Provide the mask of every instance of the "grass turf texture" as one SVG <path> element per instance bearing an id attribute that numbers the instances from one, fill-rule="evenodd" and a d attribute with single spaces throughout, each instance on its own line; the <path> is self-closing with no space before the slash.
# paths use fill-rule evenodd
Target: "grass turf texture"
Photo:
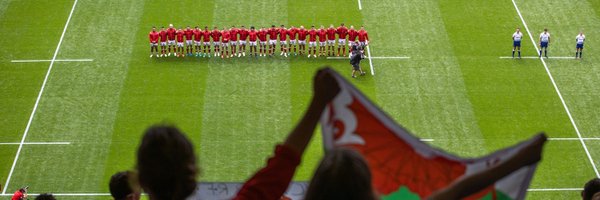
<path id="1" fill-rule="evenodd" d="M 18 186 L 30 185 L 33 192 L 74 193 L 107 193 L 107 182 L 112 173 L 134 167 L 135 151 L 144 128 L 158 122 L 173 123 L 182 128 L 194 142 L 202 170 L 200 181 L 243 181 L 264 164 L 275 144 L 281 141 L 302 115 L 311 96 L 311 78 L 318 67 L 329 64 L 349 79 L 348 60 L 307 59 L 303 57 L 281 58 L 238 58 L 229 60 L 186 58 L 148 58 L 147 33 L 150 27 L 171 24 L 178 26 L 285 25 L 324 25 L 344 23 L 357 26 L 364 24 L 370 35 L 373 56 L 410 56 L 409 60 L 373 60 L 377 76 L 369 75 L 352 80 L 356 85 L 395 119 L 420 137 L 435 139 L 431 144 L 462 156 L 479 156 L 526 138 L 539 131 L 546 131 L 550 137 L 578 137 L 540 61 L 532 59 L 516 60 L 497 58 L 510 55 L 510 36 L 518 26 L 524 31 L 523 56 L 535 56 L 536 52 L 511 1 L 416 1 L 364 1 L 360 12 L 356 1 L 205 1 L 201 4 L 195 1 L 99 1 L 79 0 L 57 58 L 92 58 L 93 62 L 56 62 L 25 141 L 32 142 L 69 141 L 71 145 L 24 145 L 7 191 L 12 193 Z M 18 59 L 51 59 L 74 1 L 23 1 L 7 0 L 0 2 L 0 33 L 9 39 L 0 41 L 0 96 L 1 142 L 19 142 L 50 63 L 10 63 Z M 583 61 L 567 60 L 546 60 L 583 137 L 598 137 L 600 100 L 598 52 L 595 47 L 600 29 L 600 3 L 594 0 L 582 1 L 552 0 L 532 1 L 516 0 L 535 40 L 543 28 L 548 27 L 553 38 L 549 49 L 550 56 L 574 56 L 574 37 L 582 27 L 588 37 Z M 595 175 L 579 141 L 550 141 L 530 188 L 576 188 Z M 308 180 L 322 154 L 320 138 L 317 132 L 294 180 Z M 18 145 L 0 145 L 0 185 L 6 181 Z M 576 199 L 579 191 L 529 192 L 528 199 Z M 597 141 L 585 141 L 597 165 L 600 158 Z M 104 196 L 85 199 L 108 199 Z M 366 70 L 369 65 L 366 61 L 362 65 Z"/>

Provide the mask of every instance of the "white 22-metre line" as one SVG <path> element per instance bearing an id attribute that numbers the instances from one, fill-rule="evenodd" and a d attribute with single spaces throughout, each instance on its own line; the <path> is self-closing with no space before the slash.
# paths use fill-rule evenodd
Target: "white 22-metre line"
<path id="1" fill-rule="evenodd" d="M 541 61 L 551 81 L 554 88 L 558 95 L 567 114 L 571 122 L 571 123 L 575 130 L 588 158 L 592 166 L 597 177 L 600 178 L 600 174 L 588 149 L 575 122 L 565 101 L 556 83 L 555 82 L 553 77 L 544 59 L 539 58 Z M 533 37 L 515 1 L 516 0 L 511 0 L 525 28 L 537 52 L 540 52 Z"/>
<path id="2" fill-rule="evenodd" d="M 42 95 L 49 76 L 51 72 L 62 42 L 70 21 L 73 13 L 77 4 L 78 0 L 75 0 L 67 20 L 65 25 L 61 36 L 51 61 L 47 72 L 44 79 L 43 83 L 39 92 L 35 103 L 29 119 L 24 132 L 19 146 L 11 168 L 2 192 L 2 194 L 6 194 L 6 191 L 8 187 L 17 162 L 24 143 L 29 130 L 36 111 Z"/>

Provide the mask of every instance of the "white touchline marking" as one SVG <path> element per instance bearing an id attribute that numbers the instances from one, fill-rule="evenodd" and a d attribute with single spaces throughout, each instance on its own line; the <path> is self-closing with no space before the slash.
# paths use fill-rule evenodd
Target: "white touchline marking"
<path id="1" fill-rule="evenodd" d="M 369 60 L 368 58 L 369 62 L 371 71 L 371 73 L 374 77 L 375 74 L 374 69 L 372 62 L 372 57 L 371 59 L 372 54 L 371 54 L 369 46 L 366 46 L 367 51 L 369 56 L 368 55 Z"/>
<path id="2" fill-rule="evenodd" d="M 362 10 L 361 0 L 358 0 L 359 11 L 360 10 Z"/>
<path id="3" fill-rule="evenodd" d="M 548 138 L 548 140 L 564 141 L 575 140 L 581 140 L 579 139 L 588 140 L 600 140 L 600 138 Z"/>
<path id="4" fill-rule="evenodd" d="M 8 187 L 17 162 L 28 132 L 30 127 L 42 95 L 49 76 L 63 40 L 65 34 L 67 29 L 73 13 L 77 4 L 78 0 L 74 0 L 74 3 L 71 10 L 69 15 L 57 46 L 55 51 L 44 79 L 43 83 L 39 92 L 35 103 L 29 119 L 25 129 L 18 149 L 7 178 L 2 194 L 6 194 L 6 191 Z"/>
<path id="5" fill-rule="evenodd" d="M 67 145 L 71 144 L 71 142 L 24 142 L 23 145 Z M 8 142 L 4 143 L 0 143 L 0 145 L 19 145 L 22 143 L 12 142 Z"/>
<path id="6" fill-rule="evenodd" d="M 600 178 L 600 173 L 597 168 L 593 159 L 585 143 L 577 126 L 563 97 L 556 83 L 555 82 L 553 77 L 546 64 L 545 60 L 540 58 L 540 60 L 542 63 L 551 81 L 554 88 L 557 93 L 568 116 L 571 122 L 586 153 L 591 165 L 592 165 L 595 173 L 598 178 Z M 516 0 L 512 0 L 512 2 L 525 28 L 533 44 L 537 44 L 536 43 L 523 17 L 515 1 Z M 539 52 L 537 45 L 534 45 L 536 52 Z"/>
<path id="7" fill-rule="evenodd" d="M 425 142 L 432 142 L 435 140 L 433 139 L 420 139 L 420 141 Z"/>
<path id="8" fill-rule="evenodd" d="M 542 188 L 540 189 L 536 188 L 531 188 L 533 189 L 528 189 L 529 192 L 539 192 L 556 191 L 580 191 L 584 189 L 580 188 Z"/>
<path id="9" fill-rule="evenodd" d="M 575 57 L 547 57 L 549 58 L 542 57 L 542 59 L 575 59 Z M 537 56 L 525 56 L 520 58 L 524 59 L 539 59 L 539 57 Z M 501 59 L 513 59 L 513 57 L 507 56 L 505 57 L 498 57 Z M 514 57 L 514 59 L 518 59 L 518 57 Z"/>
<path id="10" fill-rule="evenodd" d="M 90 62 L 95 61 L 92 59 L 55 59 L 54 62 Z M 43 62 L 50 62 L 53 60 L 11 60 L 12 63 L 26 63 Z"/>
<path id="11" fill-rule="evenodd" d="M 394 57 L 369 57 L 367 58 L 376 59 L 410 59 L 410 57 L 400 56 L 396 56 Z M 342 60 L 348 60 L 351 58 L 347 57 L 328 57 L 325 59 Z"/>

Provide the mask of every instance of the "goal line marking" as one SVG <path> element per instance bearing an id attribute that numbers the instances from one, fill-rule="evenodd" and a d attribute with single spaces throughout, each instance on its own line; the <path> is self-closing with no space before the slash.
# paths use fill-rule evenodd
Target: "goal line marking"
<path id="1" fill-rule="evenodd" d="M 557 56 L 559 57 L 547 57 L 549 58 L 542 57 L 542 59 L 575 59 L 575 57 L 561 56 Z M 536 56 L 523 56 L 522 59 L 540 59 L 540 57 Z M 502 57 L 498 57 L 501 59 L 518 59 L 518 57 L 504 56 Z"/>
<path id="2" fill-rule="evenodd" d="M 90 62 L 94 61 L 94 59 L 55 59 L 54 62 Z M 46 62 L 52 62 L 52 60 L 11 60 L 12 63 L 29 63 Z"/>
<path id="3" fill-rule="evenodd" d="M 23 145 L 69 145 L 72 143 L 70 142 L 24 142 Z M 16 142 L 3 142 L 5 143 L 0 143 L 0 145 L 19 145 L 22 143 Z"/>
<path id="4" fill-rule="evenodd" d="M 550 71 L 544 59 L 540 59 L 546 72 L 559 98 L 577 135 L 582 146 L 595 173 L 597 178 L 600 178 L 600 173 L 585 143 L 576 123 L 575 122 L 567 105 Z M 521 20 L 533 44 L 536 43 L 529 29 L 527 24 L 524 19 L 519 8 L 514 0 L 512 0 L 513 5 L 517 12 L 517 13 Z M 539 52 L 539 49 L 537 45 L 534 45 L 536 52 Z"/>
<path id="5" fill-rule="evenodd" d="M 76 7 L 78 0 L 75 0 L 71 9 L 58 43 L 51 61 L 50 62 L 48 69 L 41 87 L 34 105 L 22 137 L 14 159 L 5 183 L 3 189 L 2 194 L 6 194 L 7 189 L 9 186 L 10 181 L 15 168 L 18 161 L 19 156 L 31 125 L 34 118 L 35 114 L 43 93 L 48 80 L 48 78 L 52 70 L 55 61 L 59 51 L 70 21 Z"/>

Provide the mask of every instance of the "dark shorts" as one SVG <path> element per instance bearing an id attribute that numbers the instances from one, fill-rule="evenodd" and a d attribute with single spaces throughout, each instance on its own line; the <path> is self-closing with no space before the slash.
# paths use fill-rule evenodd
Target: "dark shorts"
<path id="1" fill-rule="evenodd" d="M 355 70 L 360 70 L 360 67 L 357 63 L 356 65 L 352 65 L 354 71 Z"/>
<path id="2" fill-rule="evenodd" d="M 548 42 L 541 42 L 540 45 L 542 48 L 547 48 L 548 46 Z"/>
<path id="3" fill-rule="evenodd" d="M 578 49 L 583 49 L 584 45 L 585 44 L 577 44 L 576 47 Z"/>
<path id="4" fill-rule="evenodd" d="M 513 43 L 513 47 L 521 47 L 521 41 L 514 41 Z"/>

